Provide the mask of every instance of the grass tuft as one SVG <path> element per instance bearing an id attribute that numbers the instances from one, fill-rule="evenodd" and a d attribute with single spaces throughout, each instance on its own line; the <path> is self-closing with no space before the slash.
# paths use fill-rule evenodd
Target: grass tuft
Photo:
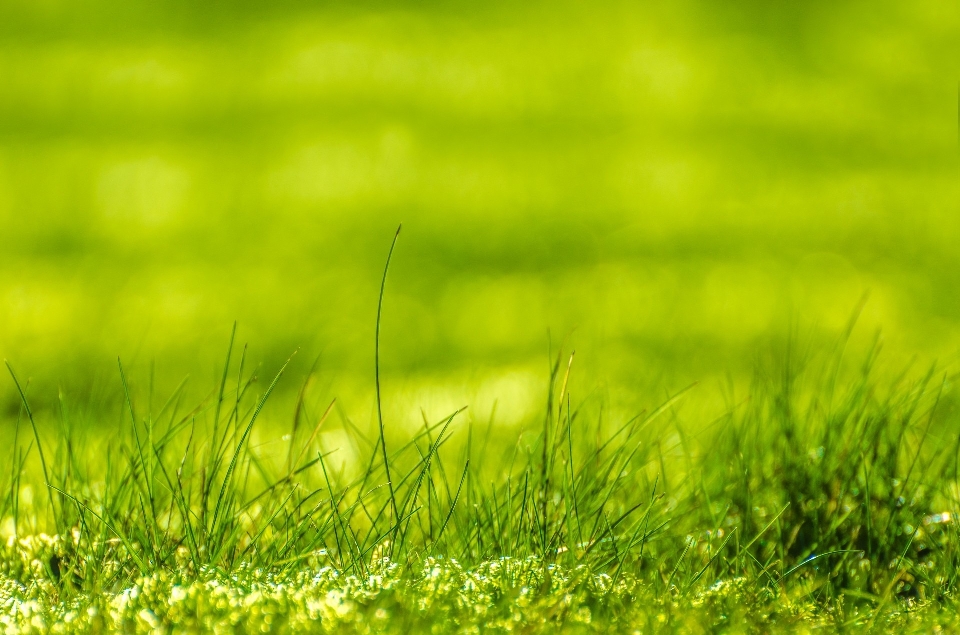
<path id="1" fill-rule="evenodd" d="M 355 457 L 334 464 L 338 447 L 328 447 L 320 431 L 335 407 L 310 391 L 315 362 L 298 390 L 291 425 L 257 426 L 293 358 L 286 361 L 259 395 L 256 372 L 246 370 L 247 346 L 234 361 L 237 327 L 233 325 L 219 382 L 194 408 L 182 413 L 185 379 L 154 414 L 152 378 L 144 397 L 118 359 L 122 423 L 114 433 L 94 439 L 104 425 L 76 426 L 62 393 L 57 396 L 59 427 L 42 427 L 14 370 L 6 363 L 21 400 L 0 502 L 0 517 L 8 537 L 0 556 L 0 620 L 8 632 L 148 631 L 155 628 L 397 631 L 433 627 L 471 630 L 620 629 L 692 631 L 743 623 L 755 629 L 958 625 L 934 609 L 953 606 L 960 555 L 957 478 L 960 473 L 960 444 L 949 378 L 933 369 L 916 378 L 905 372 L 891 380 L 878 371 L 875 347 L 854 372 L 841 369 L 845 338 L 835 352 L 797 357 L 794 346 L 757 371 L 748 395 L 690 436 L 680 412 L 696 386 L 688 386 L 633 417 L 604 417 L 602 402 L 574 400 L 574 355 L 559 351 L 550 366 L 544 413 L 515 427 L 490 421 L 479 438 L 463 407 L 414 429 L 406 439 L 385 429 L 380 386 L 380 328 L 385 286 L 399 227 L 384 266 L 377 315 L 375 440 L 344 416 L 340 429 Z M 24 412 L 34 439 L 22 449 L 19 431 Z M 301 419 L 316 421 L 309 436 L 300 433 Z M 270 435 L 289 428 L 285 447 Z"/>

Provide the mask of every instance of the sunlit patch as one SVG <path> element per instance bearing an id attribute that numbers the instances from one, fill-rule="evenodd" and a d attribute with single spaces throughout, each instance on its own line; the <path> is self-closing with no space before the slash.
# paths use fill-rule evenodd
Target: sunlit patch
<path id="1" fill-rule="evenodd" d="M 509 625 L 508 630 L 541 620 L 540 611 L 572 610 L 572 622 L 589 623 L 594 617 L 589 607 L 597 602 L 620 602 L 638 592 L 635 579 L 625 575 L 615 584 L 607 574 L 592 575 L 585 567 L 564 568 L 533 557 L 522 559 L 502 558 L 485 562 L 472 569 L 463 569 L 455 559 L 426 558 L 419 575 L 408 576 L 400 567 L 386 559 L 367 576 L 338 574 L 329 567 L 280 577 L 240 571 L 239 575 L 213 571 L 192 579 L 174 571 L 154 573 L 117 592 L 105 591 L 94 597 L 86 611 L 76 611 L 70 602 L 60 602 L 37 577 L 24 586 L 0 576 L 0 621 L 11 634 L 55 622 L 65 627 L 60 632 L 80 633 L 98 623 L 110 630 L 143 632 L 160 627 L 213 630 L 242 624 L 249 630 L 267 629 L 278 618 L 295 630 L 319 621 L 326 633 L 368 619 L 387 621 L 392 613 L 425 617 L 439 611 L 468 624 Z M 29 539 L 24 544 L 55 543 L 57 538 Z M 512 606 L 501 601 L 512 594 L 519 599 Z"/>
<path id="2" fill-rule="evenodd" d="M 149 226 L 160 226 L 170 221 L 183 209 L 190 184 L 189 176 L 183 168 L 156 156 L 118 163 L 106 167 L 101 173 L 97 186 L 97 199 L 100 210 L 107 217 L 116 222 L 137 222 Z"/>
<path id="3" fill-rule="evenodd" d="M 418 378 L 404 385 L 401 396 L 392 399 L 392 406 L 399 423 L 403 421 L 408 429 L 415 430 L 423 427 L 425 418 L 431 425 L 443 420 L 466 406 L 467 410 L 454 420 L 458 425 L 470 419 L 482 428 L 491 423 L 514 425 L 525 422 L 541 409 L 545 387 L 543 377 L 523 367 L 509 367 L 480 375 L 460 378 L 454 376 L 443 378 Z"/>
<path id="4" fill-rule="evenodd" d="M 935 514 L 929 515 L 923 518 L 923 525 L 931 525 L 947 523 L 951 522 L 953 519 L 953 515 L 949 512 L 943 512 Z"/>

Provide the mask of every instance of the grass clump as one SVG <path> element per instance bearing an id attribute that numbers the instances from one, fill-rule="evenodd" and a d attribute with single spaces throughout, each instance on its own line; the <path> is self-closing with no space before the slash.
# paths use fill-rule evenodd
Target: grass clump
<path id="1" fill-rule="evenodd" d="M 287 365 L 262 389 L 232 339 L 219 383 L 199 405 L 186 409 L 182 383 L 158 410 L 143 410 L 121 364 L 123 422 L 110 433 L 73 424 L 65 397 L 59 395 L 56 433 L 38 422 L 23 383 L 10 371 L 22 397 L 0 501 L 8 537 L 0 555 L 0 620 L 9 632 L 144 632 L 160 630 L 263 632 L 538 631 L 562 627 L 574 633 L 619 630 L 702 632 L 717 630 L 917 628 L 957 624 L 951 616 L 960 541 L 956 516 L 957 440 L 949 381 L 932 371 L 916 379 L 881 380 L 872 352 L 854 375 L 841 373 L 837 355 L 800 363 L 790 354 L 758 374 L 747 398 L 730 406 L 720 419 L 691 436 L 677 414 L 687 389 L 636 416 L 610 421 L 590 399 L 575 406 L 571 392 L 574 355 L 554 358 L 543 415 L 516 428 L 462 421 L 462 409 L 423 424 L 410 438 L 388 435 L 381 414 L 373 436 L 344 418 L 351 445 L 364 451 L 355 465 L 334 462 L 334 451 L 319 440 L 335 404 L 315 408 L 306 387 L 299 392 L 286 445 L 268 444 L 272 431 L 256 426 Z"/>
<path id="2" fill-rule="evenodd" d="M 932 370 L 915 380 L 899 377 L 885 387 L 872 376 L 874 369 L 870 359 L 843 389 L 834 390 L 835 373 L 816 367 L 808 373 L 821 379 L 812 385 L 791 366 L 761 375 L 749 406 L 730 416 L 716 448 L 717 460 L 704 463 L 714 482 L 713 500 L 725 501 L 728 522 L 756 538 L 745 553 L 756 575 L 778 579 L 781 586 L 793 575 L 816 587 L 818 597 L 847 602 L 856 598 L 881 607 L 895 598 L 940 601 L 954 588 L 958 560 L 956 510 L 957 438 L 950 423 L 954 417 L 948 379 Z"/>

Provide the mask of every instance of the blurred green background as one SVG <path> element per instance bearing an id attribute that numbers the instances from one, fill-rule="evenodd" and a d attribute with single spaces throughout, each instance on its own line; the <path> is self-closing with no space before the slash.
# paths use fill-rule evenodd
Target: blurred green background
<path id="1" fill-rule="evenodd" d="M 385 303 L 383 367 L 388 408 L 440 412 L 469 402 L 487 409 L 495 398 L 519 411 L 544 399 L 549 343 L 576 348 L 583 390 L 596 390 L 627 406 L 689 383 L 742 377 L 763 348 L 796 332 L 811 341 L 834 338 L 869 291 L 859 329 L 870 336 L 881 326 L 891 355 L 953 362 L 960 340 L 960 175 L 957 126 L 960 6 L 949 0 L 845 2 L 686 1 L 662 2 L 159 2 L 4 0 L 0 5 L 0 355 L 13 361 L 39 402 L 54 400 L 58 385 L 81 398 L 117 393 L 116 355 L 122 356 L 142 386 L 151 372 L 160 393 L 190 373 L 199 398 L 214 385 L 234 319 L 253 359 L 270 374 L 296 347 L 299 373 L 321 352 L 321 388 L 362 419 L 372 413 L 373 334 L 379 278 L 393 231 L 403 221 Z M 0 388 L 6 414 L 17 413 L 11 381 Z"/>

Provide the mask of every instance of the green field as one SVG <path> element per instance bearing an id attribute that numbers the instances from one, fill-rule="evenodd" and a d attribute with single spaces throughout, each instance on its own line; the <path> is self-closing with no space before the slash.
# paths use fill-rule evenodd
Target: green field
<path id="1" fill-rule="evenodd" d="M 953 615 L 960 552 L 957 377 L 960 340 L 960 140 L 958 133 L 960 9 L 955 2 L 492 2 L 225 3 L 5 0 L 0 6 L 0 350 L 12 370 L 0 393 L 0 622 L 7 631 L 208 629 L 427 630 L 737 631 L 960 627 Z M 382 274 L 395 230 L 403 222 L 384 293 L 378 376 L 374 342 Z"/>

